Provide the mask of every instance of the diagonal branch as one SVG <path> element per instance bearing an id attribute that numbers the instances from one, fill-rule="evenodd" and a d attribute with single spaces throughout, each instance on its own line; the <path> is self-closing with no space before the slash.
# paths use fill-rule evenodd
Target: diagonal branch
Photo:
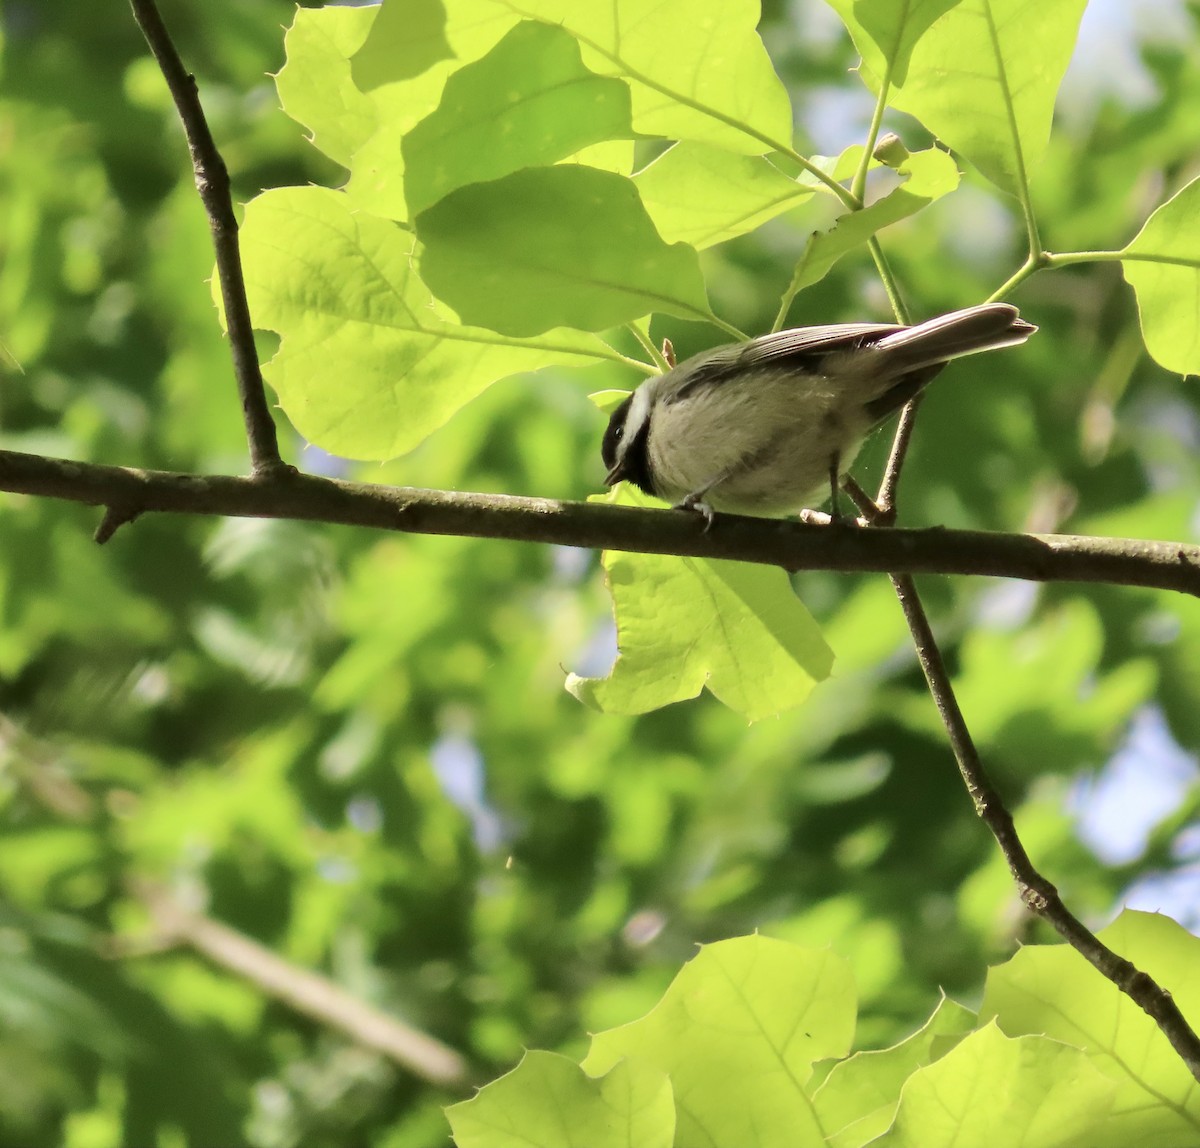
<path id="1" fill-rule="evenodd" d="M 1037 871 L 1016 832 L 1013 819 L 987 774 L 961 712 L 933 632 L 910 576 L 893 577 L 892 581 L 913 638 L 916 653 L 949 738 L 963 781 L 978 813 L 995 838 L 1007 862 L 1023 902 L 1034 913 L 1048 921 L 1069 944 L 1124 993 L 1134 1000 L 1157 1024 L 1196 1079 L 1200 1081 L 1200 1039 L 1187 1022 L 1169 992 L 1148 975 L 1104 945 L 1064 904 L 1055 886 Z"/>
<path id="2" fill-rule="evenodd" d="M 1042 582 L 1095 582 L 1176 591 L 1200 597 L 1200 546 L 1178 543 L 1063 535 L 1024 535 L 942 529 L 876 530 L 720 515 L 708 531 L 701 517 L 692 513 L 500 495 L 426 490 L 357 483 L 286 472 L 256 479 L 122 468 L 0 450 L 0 490 L 109 508 L 99 532 L 105 541 L 121 523 L 151 512 L 317 521 L 412 533 L 482 537 L 579 547 L 738 560 L 787 568 L 861 572 L 966 574 L 1016 578 Z"/>
<path id="3" fill-rule="evenodd" d="M 216 146 L 200 103 L 194 77 L 186 70 L 166 28 L 154 0 L 130 0 L 134 15 L 164 76 L 185 130 L 197 188 L 210 225 L 235 374 L 248 438 L 252 472 L 256 477 L 282 469 L 275 426 L 266 400 L 264 384 L 258 362 L 239 251 L 238 228 L 234 212 L 227 168 Z"/>

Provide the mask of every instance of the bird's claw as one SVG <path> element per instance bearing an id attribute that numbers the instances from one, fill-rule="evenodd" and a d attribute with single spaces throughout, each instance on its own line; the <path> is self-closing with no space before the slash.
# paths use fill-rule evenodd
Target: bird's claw
<path id="1" fill-rule="evenodd" d="M 674 506 L 673 509 L 696 512 L 700 514 L 705 520 L 704 532 L 707 533 L 712 527 L 714 520 L 714 509 L 703 499 L 703 491 L 688 495 Z"/>

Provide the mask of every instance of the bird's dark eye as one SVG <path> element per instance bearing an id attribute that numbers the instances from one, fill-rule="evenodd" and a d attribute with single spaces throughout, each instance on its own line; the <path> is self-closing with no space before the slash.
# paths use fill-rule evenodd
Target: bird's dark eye
<path id="1" fill-rule="evenodd" d="M 619 426 L 615 429 L 614 438 L 615 441 L 619 441 L 623 439 L 625 431 L 624 426 Z"/>

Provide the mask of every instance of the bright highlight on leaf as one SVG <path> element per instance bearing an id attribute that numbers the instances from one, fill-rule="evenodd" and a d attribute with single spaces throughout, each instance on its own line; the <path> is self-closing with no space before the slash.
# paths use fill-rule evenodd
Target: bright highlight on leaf
<path id="1" fill-rule="evenodd" d="M 797 707 L 816 683 L 828 676 L 834 658 L 813 619 L 794 593 L 785 574 L 777 568 L 715 560 L 606 552 L 603 558 L 617 621 L 619 655 L 607 679 L 585 679 L 570 674 L 566 688 L 581 700 L 609 713 L 641 713 L 697 695 L 705 686 L 724 703 L 753 721 Z M 633 505 L 651 505 L 644 497 L 623 490 L 619 500 Z"/>
<path id="2" fill-rule="evenodd" d="M 356 458 L 389 458 L 412 448 L 498 378 L 556 363 L 584 365 L 615 354 L 602 341 L 582 332 L 548 332 L 536 340 L 522 341 L 458 325 L 438 306 L 413 270 L 412 236 L 389 222 L 353 210 L 345 195 L 321 188 L 294 188 L 269 191 L 247 205 L 242 233 L 251 310 L 258 325 L 278 332 L 282 345 L 263 371 L 288 415 L 306 439 L 333 453 Z"/>
<path id="3" fill-rule="evenodd" d="M 328 6 L 316 9 L 298 8 L 284 39 L 287 61 L 275 78 L 279 100 L 287 114 L 310 130 L 313 146 L 347 168 L 355 151 L 371 136 L 377 125 L 376 104 L 353 83 L 349 59 L 367 37 L 379 8 L 372 7 Z"/>
<path id="4" fill-rule="evenodd" d="M 558 325 L 597 331 L 659 311 L 698 321 L 710 315 L 697 253 L 689 245 L 663 243 L 642 205 L 633 182 L 621 175 L 576 165 L 524 169 L 497 181 L 460 188 L 417 217 L 421 274 L 428 286 L 467 323 L 514 336 L 536 336 Z"/>
<path id="5" fill-rule="evenodd" d="M 678 1127 L 676 1144 L 736 1148 L 752 1143 L 761 1148 L 802 1148 L 824 1146 L 824 1136 L 805 1086 L 815 1061 L 847 1053 L 856 1015 L 852 976 L 845 962 L 827 950 L 810 950 L 758 935 L 708 944 L 682 969 L 655 1008 L 639 1021 L 596 1035 L 583 1067 L 590 1073 L 603 1073 L 622 1063 L 652 1066 L 668 1075 L 676 1098 Z"/>
<path id="6" fill-rule="evenodd" d="M 1083 1145 L 1098 1145 L 1105 1132 L 1113 1091 L 1113 1083 L 1092 1066 L 1084 1052 L 1044 1037 L 1028 1036 L 1010 1040 L 994 1024 L 972 1034 L 936 1063 L 916 1071 L 904 1086 L 894 1124 L 889 1132 L 872 1143 L 884 1148 L 1022 1148 L 1076 1148 Z M 1152 1143 L 1144 1139 L 1126 1143 Z"/>
<path id="7" fill-rule="evenodd" d="M 518 23 L 484 58 L 457 71 L 447 80 L 439 107 L 407 134 L 403 142 L 406 196 L 410 213 L 414 216 L 460 186 L 495 179 L 530 166 L 552 164 L 596 143 L 631 136 L 629 87 L 621 80 L 597 76 L 582 65 L 578 42 L 562 28 L 534 21 Z"/>
<path id="8" fill-rule="evenodd" d="M 1195 179 L 1154 212 L 1138 234 L 1123 251 L 1122 268 L 1137 297 L 1142 330 L 1148 351 L 1165 368 L 1183 374 L 1200 374 L 1200 179 Z"/>
<path id="9" fill-rule="evenodd" d="M 1113 1083 L 1114 1098 L 1103 1130 L 1083 1139 L 1090 1148 L 1125 1148 L 1130 1145 L 1182 1145 L 1200 1141 L 1200 1086 L 1152 1020 L 1129 997 L 1116 991 L 1110 982 L 1094 974 L 1082 956 L 1067 945 L 1024 946 L 1009 962 L 990 971 L 980 1016 L 993 1017 L 1007 1034 L 1038 1033 L 1083 1049 L 1095 1067 Z M 1168 987 L 1182 1012 L 1193 1024 L 1200 1015 L 1200 940 L 1168 917 L 1128 910 L 1098 935 L 1108 946 Z"/>

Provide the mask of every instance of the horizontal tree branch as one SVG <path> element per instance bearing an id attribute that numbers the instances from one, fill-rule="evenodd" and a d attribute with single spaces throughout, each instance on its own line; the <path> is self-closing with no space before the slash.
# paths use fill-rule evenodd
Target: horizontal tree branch
<path id="1" fill-rule="evenodd" d="M 108 508 L 97 535 L 104 542 L 120 524 L 147 512 L 319 521 L 412 533 L 494 538 L 591 548 L 738 560 L 796 570 L 984 575 L 1044 582 L 1096 582 L 1170 590 L 1200 596 L 1200 547 L 1183 543 L 1083 536 L 1014 534 L 943 529 L 871 529 L 719 515 L 708 532 L 699 514 L 492 494 L 452 492 L 356 483 L 286 472 L 247 478 L 146 470 L 70 461 L 0 450 L 0 491 L 48 497 Z"/>

